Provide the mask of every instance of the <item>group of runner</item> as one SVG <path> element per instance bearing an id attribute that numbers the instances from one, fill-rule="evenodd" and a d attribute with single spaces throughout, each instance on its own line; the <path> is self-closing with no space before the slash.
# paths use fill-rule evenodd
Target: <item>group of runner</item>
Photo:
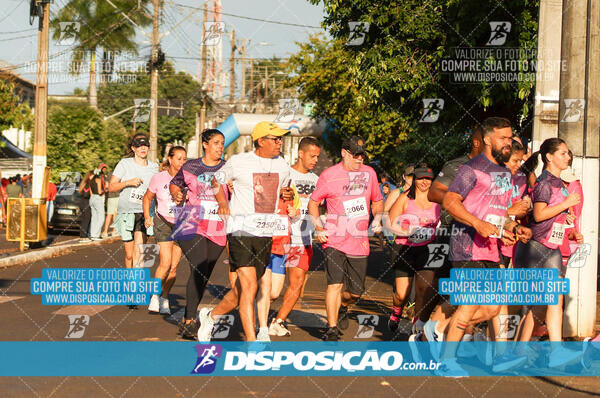
<path id="1" fill-rule="evenodd" d="M 528 154 L 513 132 L 509 120 L 491 116 L 472 132 L 470 154 L 447 162 L 435 179 L 433 170 L 423 163 L 405 172 L 405 184 L 387 195 L 385 206 L 375 170 L 364 164 L 367 157 L 364 139 L 355 135 L 342 142 L 341 162 L 323 171 L 319 177 L 312 172 L 321 151 L 319 140 L 305 136 L 299 144 L 297 161 L 291 168 L 281 154 L 283 136 L 290 133 L 271 122 L 259 122 L 251 132 L 255 150 L 232 156 L 227 162 L 223 162 L 224 135 L 216 129 L 202 133 L 203 158 L 186 161 L 185 148 L 172 147 L 162 170 L 147 160 L 148 138 L 137 134 L 131 142 L 132 157 L 123 159 L 114 170 L 109 191 L 120 192 L 119 209 L 115 224 L 124 242 L 127 267 L 138 263 L 134 244 L 141 243 L 151 227 L 160 246 L 160 262 L 155 275 L 163 281 L 162 297 L 152 297 L 149 310 L 169 314 L 168 293 L 173 284 L 179 259 L 183 253 L 192 267 L 186 290 L 186 312 L 178 328 L 183 337 L 209 341 L 218 318 L 238 308 L 246 340 L 270 341 L 270 336 L 290 336 L 285 321 L 300 296 L 312 258 L 312 239 L 323 246 L 327 287 L 325 298 L 328 327 L 322 338 L 336 342 L 348 325 L 348 309 L 365 291 L 370 235 L 382 232 L 393 239 L 390 263 L 395 273 L 393 306 L 388 325 L 396 333 L 413 284 L 415 288 L 415 315 L 409 341 L 453 342 L 457 344 L 430 344 L 432 356 L 444 363 L 440 371 L 461 372 L 456 358 L 458 342 L 472 340 L 475 326 L 487 321 L 489 340 L 500 340 L 498 314 L 508 314 L 508 307 L 496 305 L 467 305 L 454 308 L 437 292 L 438 278 L 448 277 L 451 268 L 533 267 L 557 269 L 564 278 L 566 260 L 583 240 L 578 229 L 582 203 L 581 184 L 563 177 L 573 159 L 565 143 L 557 137 L 543 141 L 539 152 Z M 545 320 L 551 342 L 562 341 L 562 298 L 556 306 L 525 308 L 517 339 L 528 342 L 536 325 Z M 214 308 L 203 308 L 195 314 L 218 257 L 227 245 L 231 288 Z M 277 316 L 268 323 L 270 303 L 281 294 L 286 274 L 290 280 Z M 516 366 L 525 357 L 496 353 L 504 366 Z M 574 356 L 558 346 L 555 363 Z M 540 176 L 535 176 L 538 160 L 544 165 Z"/>

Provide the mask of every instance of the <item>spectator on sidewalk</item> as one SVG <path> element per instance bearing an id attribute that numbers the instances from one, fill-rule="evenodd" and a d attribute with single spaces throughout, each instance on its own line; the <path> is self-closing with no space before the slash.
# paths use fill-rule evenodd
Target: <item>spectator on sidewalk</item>
<path id="1" fill-rule="evenodd" d="M 108 173 L 108 167 L 105 163 L 102 169 L 104 181 L 105 190 L 106 194 L 106 212 L 105 217 L 104 224 L 101 235 L 102 238 L 109 236 L 109 227 L 111 230 L 111 236 L 116 233 L 114 228 L 112 225 L 117 213 L 119 198 L 119 192 L 109 192 L 108 189 L 109 183 L 113 173 Z"/>
<path id="2" fill-rule="evenodd" d="M 102 168 L 107 166 L 102 163 L 93 172 L 90 182 L 90 186 L 91 196 L 89 201 L 91 212 L 90 236 L 92 240 L 101 240 L 100 236 L 104 220 L 105 208 L 105 198 L 104 177 L 102 172 Z"/>
<path id="3" fill-rule="evenodd" d="M 15 177 L 11 177 L 9 180 L 10 184 L 6 187 L 7 197 L 10 198 L 22 198 L 23 196 L 23 187 L 18 184 L 18 180 L 16 176 Z"/>
<path id="4" fill-rule="evenodd" d="M 79 196 L 78 201 L 78 205 L 81 210 L 80 221 L 80 243 L 89 242 L 92 240 L 89 237 L 89 230 L 91 218 L 91 210 L 89 204 L 89 200 L 91 195 L 90 188 L 90 182 L 93 175 L 93 171 L 88 171 L 85 176 L 81 181 L 78 188 Z"/>
<path id="5" fill-rule="evenodd" d="M 48 191 L 46 200 L 47 210 L 47 224 L 49 225 L 52 219 L 54 212 L 54 203 L 57 193 L 57 188 L 55 184 L 50 180 L 49 179 L 48 187 Z"/>

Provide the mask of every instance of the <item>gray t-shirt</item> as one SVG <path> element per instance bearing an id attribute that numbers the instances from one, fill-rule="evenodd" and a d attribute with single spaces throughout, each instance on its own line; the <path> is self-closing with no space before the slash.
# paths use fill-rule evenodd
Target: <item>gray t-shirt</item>
<path id="1" fill-rule="evenodd" d="M 251 152 L 233 155 L 222 168 L 215 175 L 219 182 L 225 183 L 233 179 L 233 193 L 229 204 L 231 216 L 227 224 L 227 233 L 239 233 L 262 237 L 270 237 L 278 227 L 279 218 L 276 214 L 280 188 L 288 184 L 290 177 L 291 169 L 287 162 L 280 156 L 273 158 L 263 158 Z"/>
<path id="2" fill-rule="evenodd" d="M 142 199 L 147 189 L 151 179 L 154 174 L 158 173 L 158 164 L 148 161 L 147 166 L 141 166 L 134 162 L 134 158 L 124 158 L 119 161 L 113 172 L 113 176 L 119 178 L 121 182 L 134 178 L 140 178 L 144 182 L 138 187 L 126 187 L 119 194 L 118 213 L 142 213 Z"/>

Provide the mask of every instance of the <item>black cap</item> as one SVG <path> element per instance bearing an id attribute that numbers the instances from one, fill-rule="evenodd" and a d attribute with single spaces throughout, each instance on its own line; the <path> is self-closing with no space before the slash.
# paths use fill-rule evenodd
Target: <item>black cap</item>
<path id="1" fill-rule="evenodd" d="M 342 149 L 344 149 L 349 152 L 353 155 L 358 155 L 362 154 L 366 156 L 367 153 L 364 147 L 365 142 L 363 138 L 359 136 L 355 135 L 350 137 L 343 141 L 342 145 Z"/>
<path id="2" fill-rule="evenodd" d="M 416 168 L 414 172 L 414 175 L 415 179 L 426 178 L 433 179 L 434 177 L 433 172 L 431 168 Z"/>
<path id="3" fill-rule="evenodd" d="M 136 147 L 144 146 L 148 146 L 149 148 L 150 144 L 148 138 L 143 136 L 141 136 L 136 138 L 132 141 L 132 142 L 131 146 Z"/>

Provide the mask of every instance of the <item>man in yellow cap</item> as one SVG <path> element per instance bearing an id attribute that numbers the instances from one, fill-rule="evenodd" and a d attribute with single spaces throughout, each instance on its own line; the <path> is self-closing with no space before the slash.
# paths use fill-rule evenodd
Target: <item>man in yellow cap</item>
<path id="1" fill-rule="evenodd" d="M 278 217 L 275 213 L 280 194 L 286 194 L 284 199 L 290 199 L 290 166 L 280 154 L 283 138 L 290 131 L 279 128 L 274 122 L 260 122 L 253 128 L 252 135 L 255 151 L 235 155 L 230 158 L 220 171 L 219 182 L 233 181 L 233 192 L 229 206 L 221 193 L 216 197 L 219 202 L 219 214 L 230 214 L 227 223 L 230 271 L 237 273 L 237 280 L 235 285 L 215 308 L 203 308 L 199 314 L 200 326 L 198 332 L 198 341 L 210 341 L 215 320 L 239 306 L 239 312 L 247 341 L 256 341 L 254 304 L 258 287 L 258 282 L 270 261 L 270 257 L 273 233 L 278 224 Z"/>

